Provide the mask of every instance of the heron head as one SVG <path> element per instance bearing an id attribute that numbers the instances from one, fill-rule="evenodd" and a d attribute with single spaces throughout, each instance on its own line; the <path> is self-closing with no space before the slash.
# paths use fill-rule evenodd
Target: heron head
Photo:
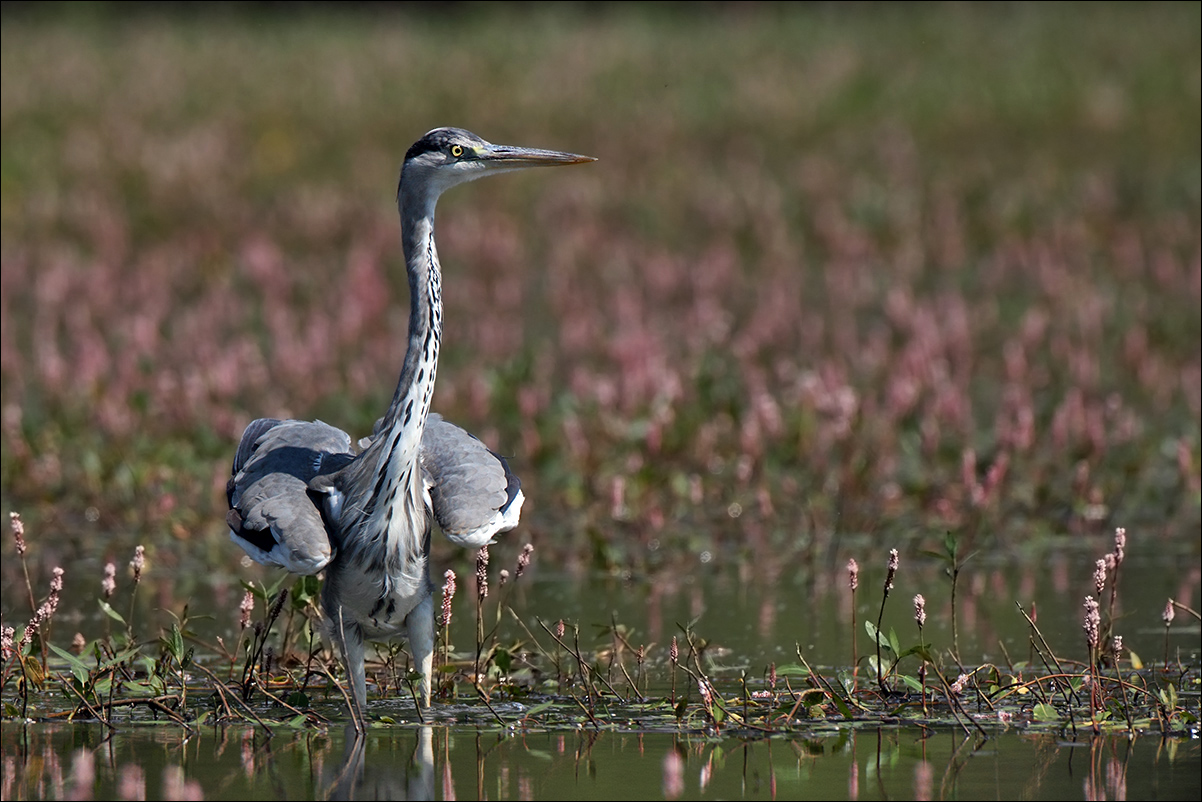
<path id="1" fill-rule="evenodd" d="M 411 146 L 406 155 L 401 176 L 401 184 L 412 181 L 430 190 L 435 197 L 452 186 L 490 174 L 532 167 L 570 165 L 596 161 L 593 157 L 563 152 L 493 144 L 466 130 L 448 127 L 431 130 Z"/>

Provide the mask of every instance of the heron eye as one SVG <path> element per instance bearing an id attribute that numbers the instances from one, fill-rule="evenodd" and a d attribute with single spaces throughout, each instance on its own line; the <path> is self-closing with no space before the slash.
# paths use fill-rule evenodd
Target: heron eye
<path id="1" fill-rule="evenodd" d="M 457 158 L 462 156 L 464 151 L 463 147 L 457 144 L 455 144 L 450 147 L 450 152 L 452 156 Z"/>

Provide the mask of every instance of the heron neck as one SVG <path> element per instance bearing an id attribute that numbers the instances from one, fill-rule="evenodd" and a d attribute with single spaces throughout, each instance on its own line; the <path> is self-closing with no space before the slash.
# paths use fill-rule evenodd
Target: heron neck
<path id="1" fill-rule="evenodd" d="M 392 400 L 376 435 L 362 457 L 350 466 L 360 477 L 350 485 L 360 487 L 363 497 L 359 504 L 348 504 L 348 513 L 359 516 L 388 532 L 389 542 L 395 537 L 423 537 L 425 526 L 418 525 L 420 531 L 402 532 L 396 526 L 406 530 L 422 518 L 422 483 L 418 455 L 433 392 L 441 335 L 441 275 L 434 242 L 432 205 L 426 210 L 407 208 L 403 192 L 400 199 L 403 247 L 410 290 L 410 315 L 407 345 L 399 379 Z M 420 547 L 411 552 L 417 556 L 425 552 Z"/>
<path id="2" fill-rule="evenodd" d="M 416 455 L 433 393 L 442 329 L 441 274 L 434 238 L 433 207 L 418 214 L 409 214 L 402 204 L 403 246 L 410 292 L 410 313 L 407 345 L 401 372 L 382 430 L 389 433 L 390 452 L 398 450 Z"/>

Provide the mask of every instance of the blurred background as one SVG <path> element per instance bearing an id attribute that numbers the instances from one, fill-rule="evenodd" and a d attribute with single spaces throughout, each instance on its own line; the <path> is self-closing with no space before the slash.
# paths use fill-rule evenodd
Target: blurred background
<path id="1" fill-rule="evenodd" d="M 1201 8 L 1199 4 L 777 4 L 743 3 L 633 4 L 3 4 L 0 119 L 0 388 L 3 512 L 20 511 L 49 564 L 125 557 L 137 542 L 173 572 L 244 572 L 226 536 L 224 486 L 241 429 L 256 416 L 319 418 L 362 436 L 388 405 L 403 353 L 409 303 L 393 202 L 399 165 L 408 146 L 433 126 L 463 126 L 494 142 L 590 153 L 598 162 L 570 170 L 517 175 L 452 191 L 439 206 L 439 243 L 444 269 L 445 337 L 434 408 L 508 456 L 529 498 L 512 548 L 531 540 L 541 559 L 582 570 L 649 572 L 718 559 L 763 569 L 839 562 L 850 549 L 936 549 L 949 531 L 968 547 L 1012 554 L 1079 543 L 1105 551 L 1116 526 L 1196 567 L 1199 550 Z"/>

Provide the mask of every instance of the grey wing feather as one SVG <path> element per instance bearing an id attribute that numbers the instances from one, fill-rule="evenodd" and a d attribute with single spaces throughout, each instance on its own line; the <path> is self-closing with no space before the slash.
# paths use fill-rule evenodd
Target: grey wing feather
<path id="1" fill-rule="evenodd" d="M 514 528 L 518 523 L 524 497 L 517 477 L 511 472 L 505 459 L 491 451 L 475 437 L 461 428 L 445 421 L 438 414 L 431 414 L 426 423 L 421 446 L 421 462 L 431 509 L 441 529 L 450 540 L 466 547 L 478 547 L 491 543 L 495 535 Z"/>
<path id="2" fill-rule="evenodd" d="M 254 421 L 246 429 L 235 455 L 231 477 L 226 487 L 230 510 L 227 516 L 231 537 L 254 559 L 263 564 L 280 566 L 294 573 L 311 574 L 318 572 L 333 558 L 334 550 L 319 507 L 310 494 L 309 483 L 316 477 L 337 470 L 352 459 L 351 439 L 345 432 L 320 422 L 284 421 L 268 418 Z"/>

